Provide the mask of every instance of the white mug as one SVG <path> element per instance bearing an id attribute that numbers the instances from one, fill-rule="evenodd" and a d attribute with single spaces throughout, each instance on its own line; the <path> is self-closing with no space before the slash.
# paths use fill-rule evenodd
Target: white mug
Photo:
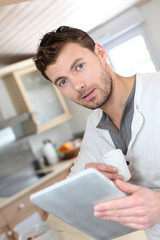
<path id="1" fill-rule="evenodd" d="M 102 160 L 105 163 L 109 165 L 111 165 L 117 168 L 118 172 L 118 174 L 122 175 L 124 177 L 124 181 L 128 181 L 131 177 L 131 175 L 128 167 L 124 156 L 121 150 L 120 149 L 116 149 L 111 151 L 103 155 Z"/>

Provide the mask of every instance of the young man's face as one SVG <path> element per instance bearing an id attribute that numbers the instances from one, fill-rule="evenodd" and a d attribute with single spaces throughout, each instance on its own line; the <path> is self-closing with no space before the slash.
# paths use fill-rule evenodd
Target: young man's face
<path id="1" fill-rule="evenodd" d="M 79 104 L 90 109 L 94 109 L 99 108 L 104 104 L 110 95 L 111 89 L 112 84 L 110 75 L 107 70 L 105 66 L 106 62 L 106 53 L 100 45 L 96 44 L 95 47 L 95 53 L 90 51 L 89 49 L 85 48 L 80 45 L 76 43 L 67 43 L 62 50 L 55 63 L 47 67 L 46 72 L 47 75 L 58 88 L 66 97 Z"/>

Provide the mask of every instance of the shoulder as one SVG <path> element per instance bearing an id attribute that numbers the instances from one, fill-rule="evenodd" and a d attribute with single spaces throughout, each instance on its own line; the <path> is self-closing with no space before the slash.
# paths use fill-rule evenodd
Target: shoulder
<path id="1" fill-rule="evenodd" d="M 137 106 L 144 108 L 144 107 L 148 106 L 148 110 L 150 105 L 150 107 L 153 107 L 153 101 L 155 106 L 156 100 L 158 104 L 157 97 L 159 98 L 160 94 L 160 72 L 155 72 L 157 73 L 153 73 L 137 74 L 136 77 L 136 85 L 135 96 L 135 100 L 134 100 Z"/>
<path id="2" fill-rule="evenodd" d="M 99 122 L 102 116 L 102 110 L 100 109 L 95 109 L 97 110 L 93 110 L 91 114 L 88 116 L 87 123 L 89 123 L 89 124 L 97 126 L 97 125 Z"/>
<path id="3" fill-rule="evenodd" d="M 136 76 L 136 80 L 138 84 L 140 80 L 141 81 L 143 82 L 144 81 L 152 82 L 153 81 L 158 81 L 156 80 L 160 81 L 160 72 L 156 72 L 152 73 L 137 73 Z"/>
<path id="4" fill-rule="evenodd" d="M 140 73 L 136 74 L 136 93 L 138 93 L 142 94 L 144 91 L 147 92 L 149 91 L 151 93 L 153 91 L 158 91 L 159 93 L 160 85 L 160 72 L 156 72 L 154 73 Z"/>

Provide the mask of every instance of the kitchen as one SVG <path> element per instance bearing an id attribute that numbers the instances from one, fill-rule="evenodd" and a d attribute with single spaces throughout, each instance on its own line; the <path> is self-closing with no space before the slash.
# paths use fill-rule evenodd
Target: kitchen
<path id="1" fill-rule="evenodd" d="M 25 96 L 30 86 L 26 87 L 27 91 L 24 91 L 20 83 L 22 75 L 27 73 L 29 75 L 34 72 L 32 61 L 30 58 L 34 52 L 34 46 L 32 51 L 27 51 L 31 56 L 27 55 L 17 54 L 12 56 L 8 59 L 3 55 L 3 59 L 1 59 L 1 65 L 0 74 L 1 78 L 6 79 L 0 81 L 1 88 L 0 101 L 1 110 L 2 114 L 1 121 L 14 117 L 18 112 L 19 118 L 23 112 L 31 112 L 31 116 L 28 116 L 29 126 L 34 131 L 31 133 L 27 133 L 27 125 L 23 122 L 18 125 L 15 125 L 11 128 L 3 128 L 1 131 L 1 152 L 6 146 L 6 141 L 8 146 L 13 143 L 16 137 L 21 146 L 20 149 L 27 148 L 30 153 L 29 159 L 40 159 L 42 156 L 43 141 L 47 139 L 51 140 L 58 147 L 64 143 L 80 135 L 84 131 L 87 117 L 90 111 L 79 106 L 78 106 L 66 99 L 62 99 L 54 90 L 54 92 L 62 107 L 63 114 L 59 113 L 57 114 L 63 115 L 58 120 L 58 124 L 40 117 L 39 120 L 43 124 L 36 124 L 34 114 L 34 107 L 37 108 L 37 105 L 33 106 L 30 104 L 27 105 L 29 98 Z M 102 21 L 100 26 L 92 27 L 89 32 L 97 41 L 99 41 L 108 48 L 109 45 L 123 35 L 122 33 L 127 33 L 136 28 L 136 30 L 143 26 L 145 23 L 145 31 L 146 43 L 156 70 L 159 70 L 159 65 L 160 67 L 158 56 L 160 51 L 159 36 L 160 35 L 157 23 L 159 19 L 158 13 L 159 7 L 160 9 L 159 1 L 153 0 L 155 1 L 141 1 L 141 4 L 136 5 L 136 9 L 128 5 L 127 7 L 129 12 L 124 12 L 124 9 L 121 9 L 121 14 L 116 12 L 114 17 Z M 4 160 L 2 163 L 2 176 L 4 173 L 3 169 L 9 168 L 13 169 L 13 175 L 16 174 L 16 167 L 14 170 L 14 163 L 9 161 Z M 12 96 L 12 87 L 10 83 L 6 83 L 10 81 L 7 76 L 10 76 L 16 83 L 17 87 L 15 91 L 16 95 Z M 66 162 L 66 170 L 64 166 L 63 171 L 68 170 L 74 162 Z M 21 106 L 18 102 L 17 98 L 21 100 Z M 127 16 L 130 16 L 130 20 L 126 21 Z M 11 221 L 13 226 L 17 225 L 13 221 Z M 50 174 L 46 174 L 45 178 L 48 178 Z M 10 160 L 13 155 L 7 158 Z M 66 19 L 66 24 L 71 24 L 67 21 Z M 105 29 L 110 29 L 107 33 Z M 20 90 L 23 94 L 18 94 Z M 18 166 L 22 167 L 17 161 Z M 12 7 L 15 5 L 10 5 L 8 6 Z M 118 32 L 120 36 L 116 36 Z M 8 40 L 4 40 L 8 44 Z M 35 103 L 34 99 L 31 103 Z M 8 150 L 4 151 L 7 152 L 9 156 Z M 9 171 L 8 175 L 12 174 Z M 51 87 L 48 85 L 47 89 Z M 79 116 L 81 116 L 80 120 L 79 122 Z M 12 9 L 7 9 L 10 10 L 12 13 Z M 42 84 L 40 79 L 39 82 Z M 46 112 L 48 113 L 52 110 Z M 41 179 L 37 181 L 42 181 Z"/>

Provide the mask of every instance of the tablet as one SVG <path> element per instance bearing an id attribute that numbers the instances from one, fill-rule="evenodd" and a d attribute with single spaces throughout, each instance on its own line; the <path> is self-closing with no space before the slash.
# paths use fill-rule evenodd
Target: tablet
<path id="1" fill-rule="evenodd" d="M 94 217 L 94 213 L 93 209 L 95 204 L 101 202 L 119 198 L 122 198 L 126 196 L 126 194 L 117 188 L 113 181 L 112 181 L 106 177 L 97 170 L 92 168 L 89 168 L 75 175 L 61 181 L 40 191 L 35 193 L 31 195 L 30 200 L 33 203 L 46 211 L 51 214 L 57 217 L 90 236 L 98 240 L 107 240 L 115 238 L 135 231 L 134 229 L 126 227 L 119 223 L 118 222 L 101 220 L 102 219 Z"/>

